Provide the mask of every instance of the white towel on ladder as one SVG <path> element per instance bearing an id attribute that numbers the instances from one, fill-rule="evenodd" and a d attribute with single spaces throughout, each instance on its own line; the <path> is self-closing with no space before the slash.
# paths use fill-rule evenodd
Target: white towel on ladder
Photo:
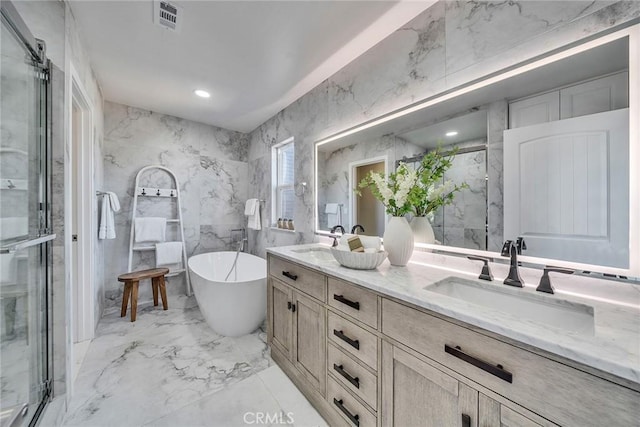
<path id="1" fill-rule="evenodd" d="M 135 243 L 146 242 L 165 242 L 166 224 L 166 218 L 160 217 L 143 217 L 141 218 L 135 218 L 134 228 L 135 232 Z"/>
<path id="2" fill-rule="evenodd" d="M 182 242 L 166 242 L 162 243 L 156 243 L 156 267 L 167 266 L 172 266 L 177 264 L 181 265 L 182 263 L 183 246 Z"/>
<path id="3" fill-rule="evenodd" d="M 260 208 L 260 204 L 258 199 L 248 199 L 245 204 L 245 214 L 248 219 L 248 228 L 250 229 L 261 230 Z"/>
<path id="4" fill-rule="evenodd" d="M 120 204 L 117 195 L 112 192 L 106 192 L 102 199 L 101 219 L 99 229 L 99 239 L 115 239 L 116 236 L 115 231 L 115 224 L 114 213 L 120 211 Z"/>

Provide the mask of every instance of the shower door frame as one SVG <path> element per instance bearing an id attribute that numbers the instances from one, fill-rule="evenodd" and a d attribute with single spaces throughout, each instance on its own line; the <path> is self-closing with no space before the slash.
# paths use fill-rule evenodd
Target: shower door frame
<path id="1" fill-rule="evenodd" d="M 51 137 L 52 88 L 51 86 L 49 62 L 46 56 L 46 46 L 45 42 L 34 37 L 11 2 L 7 0 L 2 0 L 0 7 L 1 18 L 22 43 L 31 55 L 36 76 L 40 81 L 39 89 L 40 93 L 39 126 L 39 163 L 38 190 L 40 194 L 38 217 L 39 221 L 37 235 L 29 235 L 27 239 L 11 243 L 0 248 L 0 252 L 20 251 L 31 247 L 40 246 L 40 271 L 43 289 L 43 303 L 46 313 L 42 325 L 43 334 L 42 339 L 43 345 L 42 358 L 43 378 L 38 387 L 42 393 L 40 402 L 34 412 L 30 417 L 29 426 L 36 426 L 53 394 L 52 380 L 53 376 L 52 304 L 52 243 L 56 236 L 52 231 L 51 200 L 52 191 L 51 182 L 52 166 Z"/>

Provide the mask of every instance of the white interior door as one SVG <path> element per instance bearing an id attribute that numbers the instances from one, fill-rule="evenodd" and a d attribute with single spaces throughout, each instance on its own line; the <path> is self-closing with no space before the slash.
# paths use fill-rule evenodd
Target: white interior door
<path id="1" fill-rule="evenodd" d="M 504 238 L 524 237 L 528 248 L 525 255 L 615 267 L 629 268 L 629 109 L 622 109 L 504 131 Z"/>

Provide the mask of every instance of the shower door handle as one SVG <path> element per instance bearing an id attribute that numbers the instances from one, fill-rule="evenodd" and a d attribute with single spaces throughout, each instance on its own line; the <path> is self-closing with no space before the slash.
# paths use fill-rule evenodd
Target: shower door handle
<path id="1" fill-rule="evenodd" d="M 41 236 L 36 238 L 20 241 L 0 248 L 0 254 L 12 253 L 26 249 L 30 247 L 42 244 L 55 239 L 57 237 L 56 234 L 47 234 L 49 235 Z"/>

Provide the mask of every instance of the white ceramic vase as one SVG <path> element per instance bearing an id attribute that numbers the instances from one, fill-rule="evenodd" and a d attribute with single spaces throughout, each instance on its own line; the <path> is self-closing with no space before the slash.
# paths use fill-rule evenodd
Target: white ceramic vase
<path id="1" fill-rule="evenodd" d="M 430 222 L 428 218 L 424 216 L 417 217 L 413 217 L 410 224 L 414 237 L 415 243 L 422 243 L 435 244 L 435 236 Z"/>
<path id="2" fill-rule="evenodd" d="M 405 217 L 392 217 L 387 224 L 383 237 L 384 241 L 383 243 L 385 251 L 388 252 L 388 258 L 391 264 L 395 266 L 406 266 L 413 252 L 414 246 L 414 237 L 410 226 Z"/>

